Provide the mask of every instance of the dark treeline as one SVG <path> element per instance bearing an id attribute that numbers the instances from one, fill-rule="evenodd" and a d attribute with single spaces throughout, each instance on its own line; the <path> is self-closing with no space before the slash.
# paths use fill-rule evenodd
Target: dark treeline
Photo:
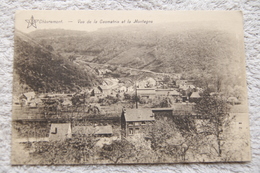
<path id="1" fill-rule="evenodd" d="M 29 37 L 22 34 L 16 34 L 15 41 L 14 71 L 14 77 L 18 79 L 20 84 L 25 84 L 35 91 L 44 92 L 57 92 L 78 90 L 82 87 L 90 87 L 99 82 L 94 75 L 86 71 L 82 68 L 67 59 L 56 53 L 50 45 L 44 46 L 39 44 Z"/>

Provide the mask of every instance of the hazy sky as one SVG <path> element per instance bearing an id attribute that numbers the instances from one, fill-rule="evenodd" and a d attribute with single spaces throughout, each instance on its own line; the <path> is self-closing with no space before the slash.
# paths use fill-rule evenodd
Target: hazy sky
<path id="1" fill-rule="evenodd" d="M 28 33 L 40 29 L 64 29 L 73 30 L 90 31 L 94 31 L 100 28 L 112 27 L 119 26 L 140 25 L 144 25 L 153 27 L 154 24 L 177 22 L 197 23 L 205 27 L 209 22 L 211 28 L 217 27 L 224 30 L 229 30 L 233 32 L 239 32 L 243 31 L 242 27 L 242 13 L 238 11 L 50 11 L 39 11 L 34 10 L 30 11 L 17 11 L 15 19 L 15 28 L 23 32 Z M 134 23 L 135 19 L 139 21 L 139 23 Z M 34 20 L 31 20 L 33 15 Z"/>

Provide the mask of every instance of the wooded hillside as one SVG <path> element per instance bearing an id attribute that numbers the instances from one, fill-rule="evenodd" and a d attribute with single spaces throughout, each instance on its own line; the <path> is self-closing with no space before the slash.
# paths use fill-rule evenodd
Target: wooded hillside
<path id="1" fill-rule="evenodd" d="M 18 88 L 25 84 L 31 89 L 35 91 L 46 92 L 51 92 L 76 91 L 83 87 L 90 87 L 99 82 L 95 76 L 95 75 L 80 67 L 58 53 L 53 49 L 51 45 L 42 45 L 29 36 L 18 31 L 16 31 L 15 42 L 14 69 L 14 81 L 19 85 Z M 14 88 L 14 92 L 18 90 L 17 88 Z"/>
<path id="2" fill-rule="evenodd" d="M 242 55 L 243 46 L 239 37 L 234 33 L 229 33 L 219 29 L 209 29 L 197 26 L 192 28 L 184 27 L 170 26 L 166 24 L 153 28 L 147 26 L 143 27 L 134 26 L 130 27 L 106 28 L 91 32 L 56 30 L 38 30 L 29 34 L 39 41 L 51 46 L 63 56 L 76 55 L 80 57 L 82 61 L 104 64 L 117 65 L 140 69 L 145 69 L 157 72 L 166 73 L 182 73 L 183 78 L 196 80 L 198 86 L 204 87 L 209 85 L 216 86 L 216 90 L 222 90 L 228 87 L 245 86 L 245 79 L 244 68 L 244 57 Z"/>

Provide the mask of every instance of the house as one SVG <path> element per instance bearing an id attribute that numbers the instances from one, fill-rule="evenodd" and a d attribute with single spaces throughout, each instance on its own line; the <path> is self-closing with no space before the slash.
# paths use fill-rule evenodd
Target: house
<path id="1" fill-rule="evenodd" d="M 108 69 L 97 69 L 97 72 L 99 76 L 102 76 L 108 73 L 111 73 L 112 71 Z"/>
<path id="2" fill-rule="evenodd" d="M 122 86 L 118 88 L 118 92 L 123 93 L 121 92 L 126 92 L 127 91 L 127 87 L 123 86 Z"/>
<path id="3" fill-rule="evenodd" d="M 36 105 L 42 104 L 42 100 L 40 98 L 37 98 L 33 101 L 37 104 Z"/>
<path id="4" fill-rule="evenodd" d="M 155 79 L 150 77 L 151 78 L 149 78 L 145 80 L 146 82 L 146 87 L 148 88 L 155 87 L 157 82 Z"/>
<path id="5" fill-rule="evenodd" d="M 127 88 L 127 93 L 134 93 L 135 91 L 135 87 L 131 86 L 130 86 L 128 87 Z"/>
<path id="6" fill-rule="evenodd" d="M 28 93 L 24 93 L 19 96 L 19 98 L 22 102 L 22 100 L 26 100 L 27 102 L 33 100 L 35 97 L 35 93 L 33 92 L 26 92 Z"/>
<path id="7" fill-rule="evenodd" d="M 247 105 L 244 105 L 240 104 L 242 105 L 235 105 L 231 106 L 230 113 L 229 113 L 231 120 L 232 118 L 231 125 L 232 129 L 231 127 L 233 133 L 238 134 L 244 133 L 244 134 L 248 133 L 249 125 L 248 113 L 248 109 Z"/>
<path id="8" fill-rule="evenodd" d="M 112 125 L 111 127 L 111 125 L 108 125 L 104 126 L 98 126 L 94 127 L 95 133 L 94 134 L 98 136 L 104 136 L 109 137 L 113 135 Z"/>
<path id="9" fill-rule="evenodd" d="M 121 127 L 124 132 L 125 132 L 125 136 L 129 136 L 138 134 L 142 133 L 142 131 L 146 126 L 151 125 L 152 125 L 155 120 L 154 114 L 153 113 L 151 109 L 123 109 L 121 116 Z"/>
<path id="10" fill-rule="evenodd" d="M 189 85 L 194 85 L 195 84 L 195 80 L 187 80 L 186 84 Z"/>
<path id="11" fill-rule="evenodd" d="M 176 85 L 179 86 L 185 86 L 186 85 L 188 81 L 186 80 L 176 80 Z"/>
<path id="12" fill-rule="evenodd" d="M 26 92 L 28 93 L 24 93 L 19 96 L 19 102 L 21 105 L 22 106 L 30 106 L 30 103 L 33 102 L 31 101 L 35 99 L 35 93 L 33 92 Z"/>
<path id="13" fill-rule="evenodd" d="M 174 104 L 173 107 L 173 117 L 178 116 L 188 115 L 195 116 L 194 104 L 187 103 L 183 104 L 184 103 L 177 103 L 179 104 Z"/>
<path id="14" fill-rule="evenodd" d="M 195 90 L 196 87 L 193 85 L 188 85 L 188 87 Z"/>
<path id="15" fill-rule="evenodd" d="M 231 124 L 232 129 L 231 127 L 233 133 L 240 134 L 243 132 L 243 133 L 247 133 L 249 128 L 249 126 L 248 113 L 235 113 L 231 112 L 229 116 L 233 118 Z"/>
<path id="16" fill-rule="evenodd" d="M 150 78 L 147 78 L 143 80 L 137 82 L 136 84 L 138 88 L 151 88 L 156 86 L 157 85 L 157 81 L 153 78 L 149 77 Z"/>
<path id="17" fill-rule="evenodd" d="M 141 97 L 150 98 L 154 98 L 156 93 L 155 94 L 155 89 L 153 88 L 139 88 L 135 89 L 137 90 L 137 95 Z"/>
<path id="18" fill-rule="evenodd" d="M 175 98 L 175 102 L 179 102 L 182 101 L 181 93 L 175 90 L 173 90 L 169 92 L 169 94 L 174 100 Z"/>
<path id="19" fill-rule="evenodd" d="M 227 100 L 227 102 L 233 105 L 238 104 L 240 104 L 240 101 L 235 97 L 229 97 Z"/>
<path id="20" fill-rule="evenodd" d="M 72 137 L 71 128 L 71 124 L 69 123 L 52 123 L 51 126 L 49 137 L 49 141 L 64 141 L 68 138 L 71 138 Z"/>
<path id="21" fill-rule="evenodd" d="M 204 89 L 199 87 L 197 87 L 194 89 L 200 93 L 204 92 Z"/>
<path id="22" fill-rule="evenodd" d="M 102 94 L 101 90 L 97 87 L 94 87 L 92 90 L 90 95 L 93 96 L 94 96 L 98 97 L 102 95 Z"/>
<path id="23" fill-rule="evenodd" d="M 188 90 L 189 88 L 189 86 L 185 85 L 179 85 L 179 88 L 183 90 Z"/>
<path id="24" fill-rule="evenodd" d="M 136 82 L 136 87 L 139 88 L 146 88 L 146 86 L 147 82 L 143 80 L 141 81 Z"/>
<path id="25" fill-rule="evenodd" d="M 21 101 L 21 100 L 18 99 L 20 98 L 13 97 L 13 105 L 20 105 Z"/>
<path id="26" fill-rule="evenodd" d="M 176 103 L 170 108 L 151 108 L 151 109 L 154 114 L 156 120 L 160 119 L 164 119 L 166 121 L 171 119 L 175 121 L 176 123 L 180 123 L 179 120 L 185 117 L 190 116 L 195 118 L 196 116 L 196 114 L 194 110 L 194 104 L 184 104 Z"/>
<path id="27" fill-rule="evenodd" d="M 72 106 L 72 101 L 69 99 L 68 98 L 64 99 L 64 101 L 62 103 L 63 106 Z"/>
<path id="28" fill-rule="evenodd" d="M 180 80 L 178 79 L 180 79 L 182 75 L 179 73 L 175 73 L 174 75 L 173 73 L 173 78 L 176 79 Z"/>
<path id="29" fill-rule="evenodd" d="M 36 98 L 32 100 L 27 102 L 27 106 L 29 106 L 31 108 L 37 108 L 38 106 L 43 104 L 42 100 L 40 98 Z"/>
<path id="30" fill-rule="evenodd" d="M 190 97 L 192 93 L 192 89 L 188 87 L 184 89 L 181 89 L 182 99 L 183 102 L 189 101 Z"/>
<path id="31" fill-rule="evenodd" d="M 104 96 L 111 95 L 112 90 L 111 87 L 103 85 L 99 85 L 101 86 L 98 86 L 98 88 Z"/>
<path id="32" fill-rule="evenodd" d="M 23 94 L 26 98 L 28 101 L 29 101 L 35 98 L 35 92 L 28 92 Z"/>
<path id="33" fill-rule="evenodd" d="M 169 93 L 170 96 L 179 96 L 181 94 L 179 92 L 175 90 L 171 90 Z"/>
<path id="34" fill-rule="evenodd" d="M 156 120 L 159 119 L 164 118 L 162 119 L 167 120 L 169 118 L 173 118 L 173 110 L 175 109 L 171 108 L 152 108 L 152 113 L 153 111 Z"/>
<path id="35" fill-rule="evenodd" d="M 170 92 L 174 91 L 171 89 L 157 89 L 155 90 L 156 96 L 169 96 L 170 94 Z"/>
<path id="36" fill-rule="evenodd" d="M 192 93 L 189 100 L 191 102 L 196 102 L 200 100 L 201 96 L 200 97 L 199 92 L 192 92 Z"/>
<path id="37" fill-rule="evenodd" d="M 108 126 L 76 126 L 72 129 L 72 133 L 73 135 L 78 134 L 92 135 L 97 136 L 107 137 L 111 137 L 113 134 L 112 126 L 110 125 L 106 125 Z"/>

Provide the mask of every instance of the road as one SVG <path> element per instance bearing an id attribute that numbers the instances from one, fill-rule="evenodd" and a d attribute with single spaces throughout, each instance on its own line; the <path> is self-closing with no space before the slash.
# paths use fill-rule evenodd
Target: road
<path id="1" fill-rule="evenodd" d="M 141 69 L 137 69 L 129 67 L 123 67 L 121 66 L 120 68 L 128 70 L 143 72 L 147 73 L 151 73 L 157 75 L 171 75 L 174 73 L 162 73 L 156 72 L 149 70 Z M 79 66 L 81 62 L 83 64 L 88 64 L 90 68 L 91 67 L 96 66 L 102 67 L 106 68 L 104 67 L 105 65 L 106 64 L 102 64 L 96 63 L 88 62 L 81 60 L 77 60 L 73 62 L 77 63 Z"/>

